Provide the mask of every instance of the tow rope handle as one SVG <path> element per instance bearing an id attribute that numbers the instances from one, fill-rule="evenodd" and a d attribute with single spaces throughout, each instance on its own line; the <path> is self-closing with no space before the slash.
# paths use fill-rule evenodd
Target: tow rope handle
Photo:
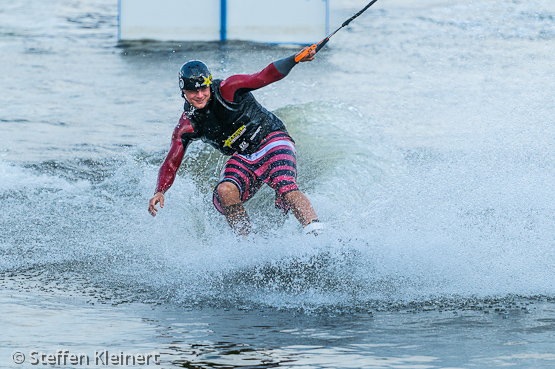
<path id="1" fill-rule="evenodd" d="M 359 16 L 366 11 L 369 7 L 373 5 L 377 0 L 373 0 L 361 10 L 353 16 L 344 22 L 338 29 L 328 36 L 319 42 L 314 44 L 305 50 L 295 57 L 295 62 L 299 62 L 301 60 L 309 53 L 313 51 L 316 53 L 325 45 L 334 34 L 344 27 L 348 26 L 350 22 Z"/>

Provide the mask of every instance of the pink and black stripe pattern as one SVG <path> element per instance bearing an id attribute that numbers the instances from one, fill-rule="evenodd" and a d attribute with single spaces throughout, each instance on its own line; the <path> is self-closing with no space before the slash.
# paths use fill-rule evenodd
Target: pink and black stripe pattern
<path id="1" fill-rule="evenodd" d="M 241 199 L 243 203 L 252 198 L 264 182 L 276 191 L 276 204 L 283 208 L 281 197 L 287 193 L 298 190 L 296 182 L 296 149 L 293 140 L 286 132 L 278 131 L 270 134 L 264 139 L 259 150 L 253 154 L 247 155 L 234 154 L 228 161 L 223 169 L 221 178 L 219 183 L 226 181 L 234 183 L 239 189 Z M 217 209 L 223 213 L 216 191 L 214 191 L 214 203 Z"/>

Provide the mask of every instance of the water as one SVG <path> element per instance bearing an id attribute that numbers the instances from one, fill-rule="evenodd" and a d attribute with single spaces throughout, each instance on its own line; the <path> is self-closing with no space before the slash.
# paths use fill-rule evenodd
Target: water
<path id="1" fill-rule="evenodd" d="M 1 343 L 1 367 L 32 367 L 29 353 L 33 350 L 52 353 L 61 348 L 93 357 L 95 350 L 161 353 L 162 367 L 275 367 L 340 368 L 555 367 L 555 276 L 553 175 L 554 97 L 553 52 L 555 5 L 546 0 L 500 2 L 487 0 L 458 3 L 431 0 L 415 3 L 399 0 L 379 3 L 335 36 L 314 62 L 298 65 L 287 78 L 255 93 L 258 99 L 282 118 L 298 144 L 299 183 L 329 227 L 324 236 L 304 238 L 296 221 L 272 210 L 273 192 L 264 190 L 246 205 L 257 233 L 247 240 L 237 240 L 211 204 L 211 193 L 225 159 L 200 143 L 193 144 L 166 199 L 166 206 L 154 220 L 145 210 L 182 107 L 176 75 L 182 63 L 192 58 L 205 60 L 217 77 L 254 72 L 297 49 L 244 43 L 117 43 L 117 5 L 113 0 L 67 1 L 3 0 L 0 5 L 1 131 L 0 155 L 2 326 L 8 330 Z M 352 0 L 333 4 L 331 22 L 338 25 L 365 4 Z M 25 365 L 15 365 L 10 355 L 17 350 L 28 356 Z"/>

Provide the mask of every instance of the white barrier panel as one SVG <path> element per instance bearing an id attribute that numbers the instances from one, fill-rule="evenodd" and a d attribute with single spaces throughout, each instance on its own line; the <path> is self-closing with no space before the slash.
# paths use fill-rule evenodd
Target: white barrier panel
<path id="1" fill-rule="evenodd" d="M 197 41 L 239 40 L 269 43 L 288 43 L 311 44 L 325 37 L 328 31 L 329 0 L 169 0 L 119 0 L 119 40 L 126 40 Z"/>
<path id="2" fill-rule="evenodd" d="M 327 30 L 327 1 L 322 0 L 227 0 L 227 39 L 233 39 L 272 43 L 302 43 L 311 44 L 324 38 Z"/>
<path id="3" fill-rule="evenodd" d="M 119 0 L 119 40 L 155 40 L 168 41 L 172 40 L 181 41 L 207 41 L 218 40 L 220 36 L 220 0 L 203 0 L 199 1 L 179 0 Z"/>

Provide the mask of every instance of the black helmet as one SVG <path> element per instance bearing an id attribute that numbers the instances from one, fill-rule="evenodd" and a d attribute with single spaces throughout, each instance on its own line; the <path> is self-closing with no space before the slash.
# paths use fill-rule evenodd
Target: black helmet
<path id="1" fill-rule="evenodd" d="M 209 88 L 212 81 L 212 76 L 207 66 L 201 61 L 194 60 L 186 63 L 182 66 L 179 74 L 180 88 L 182 89 L 194 91 L 199 89 L 204 86 L 208 86 Z"/>

